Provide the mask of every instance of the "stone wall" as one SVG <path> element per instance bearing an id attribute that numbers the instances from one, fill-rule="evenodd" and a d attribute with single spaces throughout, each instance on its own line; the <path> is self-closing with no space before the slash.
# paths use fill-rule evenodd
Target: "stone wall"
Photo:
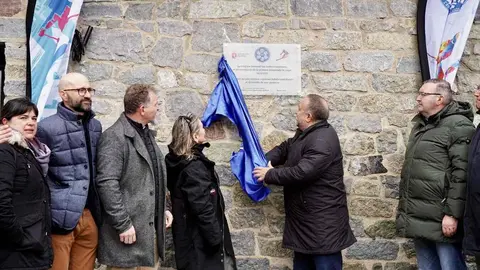
<path id="1" fill-rule="evenodd" d="M 411 118 L 414 114 L 415 94 L 421 82 L 417 55 L 415 22 L 416 2 L 408 0 L 247 0 L 228 1 L 206 0 L 147 0 L 141 1 L 85 0 L 78 26 L 84 30 L 87 25 L 95 27 L 82 63 L 73 63 L 70 69 L 86 74 L 98 91 L 94 101 L 94 108 L 105 127 L 111 125 L 122 111 L 122 97 L 127 86 L 134 83 L 155 84 L 162 101 L 158 115 L 158 142 L 164 147 L 170 141 L 170 131 L 174 120 L 178 115 L 190 112 L 201 115 L 217 80 L 216 67 L 224 42 L 297 43 L 302 45 L 302 95 L 318 92 L 328 100 L 332 109 L 330 121 L 340 135 L 344 153 L 345 175 L 352 226 L 359 241 L 344 252 L 345 269 L 416 269 L 412 242 L 395 237 L 394 222 L 400 171 Z M 275 187 L 267 200 L 258 204 L 252 203 L 244 194 L 230 172 L 228 162 L 231 152 L 238 149 L 240 143 L 234 125 L 222 120 L 207 131 L 213 145 L 206 154 L 217 163 L 236 252 L 240 269 L 291 269 L 291 252 L 281 248 L 283 221 L 283 201 L 281 189 Z M 0 7 L 0 41 L 7 41 L 7 99 L 24 94 L 25 60 L 24 8 L 27 1 L 9 0 Z M 246 101 L 266 152 L 292 134 L 296 127 L 294 114 L 299 97 L 247 96 Z M 473 25 L 457 80 L 461 100 L 471 101 L 474 88 L 480 83 L 480 25 Z M 174 267 L 173 255 L 170 251 L 165 267 Z"/>

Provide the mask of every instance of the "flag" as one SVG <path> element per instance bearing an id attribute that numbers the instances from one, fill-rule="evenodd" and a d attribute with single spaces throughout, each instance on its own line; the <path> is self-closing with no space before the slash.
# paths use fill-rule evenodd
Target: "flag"
<path id="1" fill-rule="evenodd" d="M 28 44 L 29 75 L 28 77 L 30 81 L 26 83 L 31 87 L 30 91 L 32 101 L 37 104 L 39 111 L 39 119 L 54 114 L 60 99 L 58 95 L 58 83 L 60 79 L 67 71 L 71 45 L 81 7 L 84 0 L 36 0 L 35 4 L 29 5 L 29 9 L 28 13 L 32 15 L 31 22 L 27 28 Z"/>
<path id="2" fill-rule="evenodd" d="M 422 75 L 423 80 L 433 78 L 444 79 L 453 84 L 458 69 L 479 2 L 479 0 L 419 0 L 417 18 L 417 25 L 419 52 Z"/>
<path id="3" fill-rule="evenodd" d="M 257 182 L 252 173 L 255 167 L 267 167 L 267 160 L 261 146 L 242 94 L 238 81 L 234 73 L 223 56 L 218 63 L 219 81 L 212 94 L 203 116 L 202 122 L 206 127 L 210 126 L 212 122 L 223 116 L 227 118 L 236 125 L 242 140 L 242 144 L 238 152 L 233 153 L 230 161 L 231 167 L 233 173 L 239 181 L 242 188 L 247 195 L 255 202 L 259 202 L 265 199 L 271 191 L 261 183 Z"/>

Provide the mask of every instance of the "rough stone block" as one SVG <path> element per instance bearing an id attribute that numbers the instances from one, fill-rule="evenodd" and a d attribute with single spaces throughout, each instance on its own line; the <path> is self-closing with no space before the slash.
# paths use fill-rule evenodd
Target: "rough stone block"
<path id="1" fill-rule="evenodd" d="M 11 59 L 24 60 L 26 59 L 26 44 L 22 42 L 23 43 L 18 43 L 8 42 L 6 43 L 6 47 L 5 54 L 7 59 Z"/>
<path id="2" fill-rule="evenodd" d="M 417 7 L 416 2 L 408 0 L 392 0 L 390 4 L 390 8 L 395 16 L 398 17 L 415 17 L 416 15 Z"/>
<path id="3" fill-rule="evenodd" d="M 397 73 L 416 73 L 420 72 L 420 65 L 419 61 L 418 56 L 406 56 L 400 58 L 397 65 Z"/>
<path id="4" fill-rule="evenodd" d="M 226 186 L 233 186 L 236 182 L 237 184 L 237 180 L 233 174 L 231 170 L 230 166 L 226 165 L 216 165 L 216 171 L 220 181 L 220 184 Z"/>
<path id="5" fill-rule="evenodd" d="M 220 18 L 236 18 L 245 16 L 251 12 L 251 8 L 250 1 L 245 0 L 233 1 L 222 1 L 202 0 L 191 2 L 190 9 L 189 18 L 197 19 L 200 18 L 213 18 L 211 19 Z"/>
<path id="6" fill-rule="evenodd" d="M 368 91 L 369 86 L 368 85 L 368 80 L 366 75 L 360 74 L 314 74 L 312 77 L 317 89 L 322 90 L 332 90 L 353 91 L 357 91 L 364 92 Z"/>
<path id="7" fill-rule="evenodd" d="M 388 154 L 393 153 L 397 151 L 397 140 L 398 134 L 396 130 L 392 129 L 386 129 L 381 133 L 377 136 L 376 141 L 377 149 L 380 154 Z"/>
<path id="8" fill-rule="evenodd" d="M 353 52 L 348 54 L 347 54 L 344 65 L 345 71 L 366 72 L 379 72 L 388 70 L 392 67 L 394 60 L 394 55 L 390 52 Z"/>
<path id="9" fill-rule="evenodd" d="M 405 75 L 383 74 L 379 73 L 377 74 L 373 74 L 373 81 L 372 85 L 374 89 L 378 92 L 389 93 L 413 93 L 417 92 L 421 85 L 421 79 L 420 75 Z"/>
<path id="10" fill-rule="evenodd" d="M 291 0 L 291 9 L 293 14 L 300 17 L 317 17 L 342 16 L 343 14 L 342 2 L 338 0 L 329 0 L 323 1 L 321 5 L 315 0 Z"/>
<path id="11" fill-rule="evenodd" d="M 352 134 L 352 136 L 345 141 L 345 146 L 343 150 L 346 155 L 365 155 L 372 154 L 374 151 L 374 142 L 373 138 L 367 135 L 361 134 Z"/>
<path id="12" fill-rule="evenodd" d="M 235 208 L 230 211 L 229 215 L 229 219 L 231 222 L 233 228 L 236 229 L 255 228 L 259 228 L 265 225 L 266 219 L 265 215 L 262 208 Z"/>
<path id="13" fill-rule="evenodd" d="M 265 30 L 265 25 L 263 21 L 255 20 L 251 20 L 243 23 L 242 32 L 243 36 L 255 38 L 258 38 L 263 37 Z"/>
<path id="14" fill-rule="evenodd" d="M 235 185 L 233 188 L 233 198 L 234 206 L 237 207 L 241 208 L 245 207 L 249 207 L 264 206 L 269 204 L 268 200 L 265 200 L 257 203 L 251 200 L 248 196 L 242 189 L 239 185 Z"/>
<path id="15" fill-rule="evenodd" d="M 262 270 L 269 269 L 270 263 L 268 259 L 264 258 L 240 258 L 238 259 L 237 260 L 237 266 L 238 270 Z"/>
<path id="16" fill-rule="evenodd" d="M 363 0 L 347 0 L 346 3 L 347 15 L 351 17 L 367 17 L 380 18 L 384 18 L 388 16 L 388 9 L 387 5 L 385 1 Z"/>
<path id="17" fill-rule="evenodd" d="M 327 52 L 306 52 L 302 54 L 302 68 L 307 69 L 311 71 L 337 71 L 341 70 L 341 65 L 339 62 L 336 54 Z"/>
<path id="18" fill-rule="evenodd" d="M 394 153 L 396 154 L 384 155 L 384 161 L 383 163 L 389 172 L 393 174 L 400 174 L 401 172 L 404 161 L 405 158 L 403 153 L 399 154 Z"/>
<path id="19" fill-rule="evenodd" d="M 363 176 L 373 174 L 387 173 L 387 169 L 383 166 L 382 161 L 383 161 L 383 157 L 379 155 L 375 156 L 357 157 L 352 158 L 348 169 L 350 173 L 355 176 Z"/>
<path id="20" fill-rule="evenodd" d="M 217 71 L 217 64 L 220 59 L 220 57 L 206 54 L 193 54 L 185 57 L 185 62 L 184 60 L 185 68 L 188 70 L 193 72 L 214 73 Z"/>
<path id="21" fill-rule="evenodd" d="M 224 200 L 225 206 L 225 211 L 229 211 L 233 206 L 233 198 L 231 190 L 226 188 L 223 188 L 221 189 Z"/>
<path id="22" fill-rule="evenodd" d="M 280 21 L 275 21 L 265 22 L 265 28 L 268 29 L 277 29 L 275 30 L 287 29 L 287 22 L 284 20 Z"/>
<path id="23" fill-rule="evenodd" d="M 345 270 L 367 270 L 366 266 L 362 263 L 355 263 L 345 262 L 342 269 Z"/>
<path id="24" fill-rule="evenodd" d="M 364 241 L 360 240 L 349 248 L 347 249 L 346 256 L 347 259 L 366 260 L 394 260 L 397 258 L 399 247 L 395 242 L 389 241 L 380 240 L 368 241 Z"/>
<path id="25" fill-rule="evenodd" d="M 155 84 L 156 80 L 155 69 L 153 66 L 134 66 L 122 72 L 118 75 L 118 81 L 119 81 L 126 85 L 139 84 Z"/>
<path id="26" fill-rule="evenodd" d="M 385 265 L 384 270 L 416 270 L 418 269 L 416 265 L 406 262 L 387 262 Z"/>
<path id="27" fill-rule="evenodd" d="M 125 18 L 129 19 L 142 21 L 143 20 L 151 20 L 152 18 L 153 11 L 155 4 L 153 3 L 139 3 L 137 4 L 129 4 L 129 5 L 125 13 Z"/>
<path id="28" fill-rule="evenodd" d="M 262 147 L 265 152 L 267 152 L 274 148 L 275 146 L 279 145 L 288 138 L 288 135 L 283 132 L 279 131 L 273 131 L 273 132 L 264 137 L 261 142 Z"/>
<path id="29" fill-rule="evenodd" d="M 211 147 L 207 149 L 204 150 L 205 155 L 211 160 L 217 163 L 224 163 L 224 164 L 229 162 L 232 154 L 233 152 L 237 152 L 240 147 L 240 143 L 239 141 L 235 141 L 235 142 L 228 143 L 224 142 L 211 142 Z"/>
<path id="30" fill-rule="evenodd" d="M 380 192 L 380 186 L 378 182 L 379 181 L 365 180 L 358 180 L 353 182 L 351 194 L 369 197 L 378 197 Z"/>
<path id="31" fill-rule="evenodd" d="M 16 18 L 0 18 L 0 37 L 2 37 L 2 39 L 8 38 L 12 38 L 25 39 L 26 32 L 25 27 L 25 21 L 24 19 Z"/>
<path id="32" fill-rule="evenodd" d="M 181 17 L 182 13 L 182 8 L 181 3 L 182 5 L 182 0 L 164 0 L 159 6 L 157 10 L 157 17 L 160 18 L 176 18 Z"/>
<path id="33" fill-rule="evenodd" d="M 325 21 L 321 21 L 311 20 L 308 22 L 310 29 L 315 30 L 325 30 L 329 27 L 327 27 L 327 23 Z"/>
<path id="34" fill-rule="evenodd" d="M 291 131 L 295 131 L 297 128 L 297 123 L 295 115 L 295 111 L 292 109 L 287 108 L 282 110 L 274 116 L 271 122 L 274 127 L 281 130 Z"/>
<path id="35" fill-rule="evenodd" d="M 186 115 L 189 113 L 200 116 L 203 112 L 204 106 L 202 101 L 197 93 L 192 91 L 174 91 L 172 92 L 168 92 L 166 98 L 166 110 L 165 112 L 167 116 L 171 121 L 175 121 L 179 115 Z"/>
<path id="36" fill-rule="evenodd" d="M 357 237 L 364 237 L 366 236 L 362 219 L 358 218 L 354 218 L 350 217 L 350 223 L 349 221 L 352 230 L 356 238 Z"/>
<path id="37" fill-rule="evenodd" d="M 174 72 L 170 70 L 159 70 L 157 74 L 157 85 L 161 88 L 173 88 L 178 86 L 177 78 L 176 77 Z"/>
<path id="38" fill-rule="evenodd" d="M 396 237 L 396 226 L 395 221 L 391 220 L 381 220 L 368 227 L 365 231 L 368 236 L 375 240 L 376 237 L 384 238 L 388 239 L 392 239 Z"/>
<path id="39" fill-rule="evenodd" d="M 252 10 L 254 10 L 255 14 L 260 15 L 276 17 L 282 16 L 286 16 L 287 14 L 287 5 L 285 1 L 281 0 L 254 0 L 256 1 L 252 1 Z"/>
<path id="40" fill-rule="evenodd" d="M 302 49 L 303 50 L 307 50 L 311 48 L 317 47 L 319 42 L 318 41 L 322 36 L 318 33 L 312 32 L 305 30 L 286 30 L 282 31 L 267 31 L 262 41 L 267 43 L 292 44 L 300 44 Z"/>
<path id="41" fill-rule="evenodd" d="M 402 248 L 407 257 L 408 258 L 410 259 L 415 257 L 416 255 L 415 247 L 414 244 L 413 240 L 408 240 L 405 242 L 401 244 Z"/>
<path id="42" fill-rule="evenodd" d="M 26 77 L 26 67 L 24 64 L 20 65 L 12 64 L 7 62 L 5 69 L 5 78 L 8 78 L 8 80 L 24 80 Z"/>
<path id="43" fill-rule="evenodd" d="M 416 48 L 416 41 L 415 36 L 407 34 L 399 33 L 371 33 L 366 35 L 366 44 L 369 48 L 373 49 L 388 50 L 412 50 Z"/>
<path id="44" fill-rule="evenodd" d="M 188 73 L 184 75 L 182 85 L 194 89 L 199 89 L 203 91 L 200 93 L 209 93 L 214 89 L 210 89 L 209 80 L 209 76 L 205 74 L 195 73 Z"/>
<path id="45" fill-rule="evenodd" d="M 80 64 L 76 64 L 71 67 L 73 67 L 73 71 L 81 73 L 87 77 L 91 82 L 93 81 L 106 80 L 111 78 L 113 70 L 113 65 L 101 63 L 83 62 Z"/>
<path id="46" fill-rule="evenodd" d="M 330 94 L 322 95 L 322 98 L 323 97 L 327 100 L 330 111 L 336 111 L 345 112 L 352 111 L 357 101 L 356 97 L 352 95 L 341 93 L 337 94 Z"/>
<path id="47" fill-rule="evenodd" d="M 362 48 L 363 45 L 362 34 L 361 32 L 357 32 L 335 31 L 327 31 L 324 33 L 324 37 L 322 41 L 323 47 L 327 49 L 340 50 L 356 50 Z"/>
<path id="48" fill-rule="evenodd" d="M 381 177 L 381 181 L 384 187 L 385 193 L 385 197 L 388 198 L 398 199 L 399 197 L 399 189 L 400 177 L 396 176 L 386 175 Z"/>
<path id="49" fill-rule="evenodd" d="M 162 34 L 180 37 L 191 34 L 193 30 L 192 26 L 188 23 L 183 21 L 165 20 L 159 20 L 158 23 L 158 30 L 160 34 Z"/>
<path id="50" fill-rule="evenodd" d="M 374 115 L 354 115 L 348 120 L 347 125 L 351 130 L 356 131 L 370 133 L 378 133 L 382 131 L 381 119 L 380 116 Z"/>
<path id="51" fill-rule="evenodd" d="M 16 96 L 14 97 L 25 96 L 26 94 L 26 84 L 24 80 L 5 80 L 4 91 L 6 96 L 11 97 Z M 4 101 L 7 102 L 7 100 Z"/>
<path id="52" fill-rule="evenodd" d="M 120 6 L 118 4 L 104 3 L 86 3 L 82 6 L 80 16 L 82 17 L 89 18 L 93 18 L 97 17 L 102 18 L 117 18 L 121 17 L 123 13 Z"/>
<path id="53" fill-rule="evenodd" d="M 376 94 L 374 95 L 367 95 L 359 97 L 357 104 L 357 108 L 360 112 L 373 113 L 393 113 L 397 112 L 406 113 L 413 113 L 416 106 L 416 100 L 411 95 L 407 96 L 393 95 L 386 95 Z"/>
<path id="54" fill-rule="evenodd" d="M 244 230 L 245 231 L 233 232 L 231 234 L 232 240 L 234 248 L 235 254 L 237 256 L 250 256 L 255 255 L 255 236 L 253 232 L 252 231 Z"/>
<path id="55" fill-rule="evenodd" d="M 24 5 L 26 4 L 19 0 L 3 0 L 2 3 L 2 9 L 0 9 L 0 17 L 10 17 L 20 12 L 24 7 Z"/>
<path id="56" fill-rule="evenodd" d="M 475 71 L 480 71 L 480 62 L 479 64 L 480 57 L 476 55 L 472 55 L 470 56 L 466 56 L 462 57 L 462 63 L 466 65 L 470 70 Z"/>
<path id="57" fill-rule="evenodd" d="M 259 244 L 260 254 L 264 256 L 277 257 L 292 257 L 293 253 L 291 250 L 285 249 L 282 246 L 282 240 L 265 239 L 259 238 Z"/>
<path id="58" fill-rule="evenodd" d="M 341 137 L 346 134 L 346 129 L 344 123 L 345 118 L 343 116 L 339 115 L 333 115 L 331 113 L 328 122 L 330 123 L 337 133 L 339 137 Z"/>
<path id="59" fill-rule="evenodd" d="M 96 96 L 107 97 L 122 99 L 124 95 L 126 90 L 126 86 L 117 82 L 118 81 L 110 80 L 107 80 L 103 81 L 91 82 L 92 87 L 96 89 Z"/>
<path id="60" fill-rule="evenodd" d="M 141 41 L 143 36 L 138 32 L 132 32 L 121 30 L 116 30 L 100 28 L 96 28 L 92 33 L 89 43 L 86 50 L 86 55 L 89 59 L 115 61 L 128 61 L 136 63 L 140 63 L 145 62 L 145 51 Z"/>
<path id="61" fill-rule="evenodd" d="M 274 206 L 277 211 L 281 213 L 285 213 L 284 202 L 284 198 L 283 194 L 270 194 L 268 197 L 268 199 L 273 206 Z"/>
<path id="62" fill-rule="evenodd" d="M 272 234 L 279 237 L 283 235 L 285 220 L 285 216 L 274 213 L 274 210 L 270 211 L 266 210 L 267 217 L 268 227 L 271 234 Z"/>
<path id="63" fill-rule="evenodd" d="M 153 63 L 155 65 L 162 67 L 167 67 L 178 68 L 182 65 L 183 51 L 183 40 L 180 38 L 160 38 L 157 42 L 149 55 L 150 59 Z"/>

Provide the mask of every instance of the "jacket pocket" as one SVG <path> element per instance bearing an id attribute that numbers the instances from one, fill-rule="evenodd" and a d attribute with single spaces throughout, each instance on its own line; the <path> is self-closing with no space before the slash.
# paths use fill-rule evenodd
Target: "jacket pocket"
<path id="1" fill-rule="evenodd" d="M 40 213 L 33 213 L 26 216 L 19 218 L 19 222 L 23 229 L 23 239 L 21 245 L 20 250 L 29 250 L 44 251 L 45 247 L 44 245 L 45 241 L 44 241 L 47 236 L 44 228 L 45 223 L 44 216 Z"/>

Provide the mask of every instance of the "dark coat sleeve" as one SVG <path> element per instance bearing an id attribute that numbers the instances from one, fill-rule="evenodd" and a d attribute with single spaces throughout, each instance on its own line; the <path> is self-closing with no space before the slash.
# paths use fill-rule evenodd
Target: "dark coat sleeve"
<path id="1" fill-rule="evenodd" d="M 189 208 L 196 217 L 201 233 L 203 237 L 211 247 L 221 244 L 221 233 L 219 224 L 215 214 L 215 210 L 210 198 L 211 180 L 207 173 L 207 168 L 198 162 L 198 166 L 191 166 L 192 169 L 185 169 L 182 177 L 183 179 L 181 189 L 188 201 Z M 195 162 L 194 160 L 190 165 Z"/>
<path id="2" fill-rule="evenodd" d="M 459 123 L 456 127 L 451 129 L 451 143 L 448 152 L 451 163 L 451 171 L 448 179 L 448 187 L 444 210 L 444 214 L 455 217 L 457 219 L 463 218 L 466 196 L 466 189 L 467 175 L 468 153 L 469 143 L 475 131 L 474 126 L 469 122 Z"/>
<path id="3" fill-rule="evenodd" d="M 108 221 L 116 230 L 119 234 L 124 232 L 130 228 L 133 224 L 124 204 L 119 182 L 122 176 L 124 160 L 124 147 L 125 141 L 123 134 L 119 135 L 107 131 L 101 135 L 97 149 L 97 167 L 96 184 L 100 199 L 106 213 Z"/>
<path id="4" fill-rule="evenodd" d="M 291 142 L 292 138 L 290 138 L 279 145 L 275 147 L 266 154 L 267 160 L 271 162 L 272 166 L 278 166 L 283 165 L 286 161 L 287 156 L 288 152 L 288 148 Z"/>
<path id="5" fill-rule="evenodd" d="M 301 158 L 297 165 L 291 167 L 275 168 L 269 170 L 265 177 L 265 182 L 268 184 L 272 184 L 284 186 L 293 184 L 297 184 L 300 182 L 309 182 L 318 179 L 318 175 L 322 173 L 327 168 L 328 168 L 332 161 L 331 155 L 332 151 L 331 147 L 323 140 L 319 138 L 312 138 L 307 141 L 303 149 L 298 149 L 298 151 L 303 151 Z"/>
<path id="6" fill-rule="evenodd" d="M 13 243 L 20 247 L 24 237 L 24 232 L 15 215 L 13 207 L 13 184 L 15 177 L 16 171 L 15 158 L 15 154 L 10 145 L 5 144 L 0 146 L 0 231 L 3 239 L 10 243 Z"/>

